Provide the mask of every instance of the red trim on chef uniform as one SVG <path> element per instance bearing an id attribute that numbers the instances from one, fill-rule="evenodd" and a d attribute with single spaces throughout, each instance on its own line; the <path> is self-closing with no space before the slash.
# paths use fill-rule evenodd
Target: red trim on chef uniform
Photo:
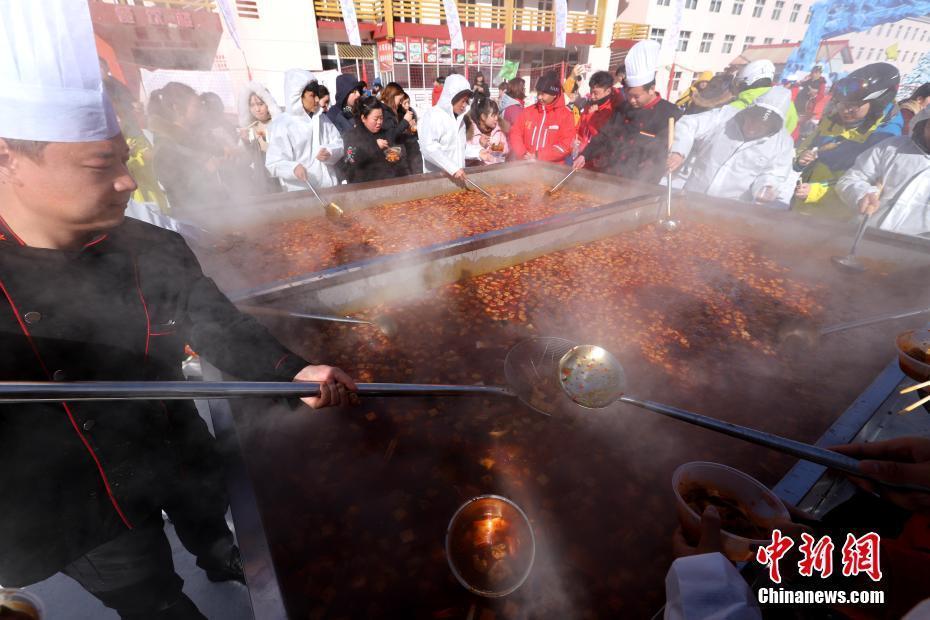
<path id="1" fill-rule="evenodd" d="M 62 405 L 74 430 L 91 456 L 101 477 L 111 503 L 127 528 L 134 529 L 132 525 L 122 510 L 113 492 L 101 462 L 79 427 L 67 402 L 62 401 Z M 26 325 L 22 319 L 19 311 L 10 293 L 0 278 L 0 287 L 10 306 L 15 318 L 34 353 L 38 362 L 48 379 L 53 380 Z M 11 229 L 4 219 L 0 215 L 0 240 L 6 241 L 6 237 L 1 233 L 6 232 L 11 236 L 22 246 L 26 246 L 25 242 Z M 102 235 L 83 247 L 86 248 L 96 244 L 105 239 L 108 235 Z"/>

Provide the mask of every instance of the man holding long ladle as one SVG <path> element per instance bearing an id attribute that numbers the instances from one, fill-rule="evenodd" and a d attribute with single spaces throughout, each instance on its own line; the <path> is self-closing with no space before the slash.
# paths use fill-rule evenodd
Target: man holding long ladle
<path id="1" fill-rule="evenodd" d="M 239 312 L 203 272 L 181 236 L 123 217 L 127 202 L 136 185 L 126 167 L 128 149 L 102 87 L 88 5 L 66 0 L 0 4 L 0 21 L 14 32 L 32 33 L 11 43 L 18 48 L 0 60 L 0 380 L 179 380 L 185 342 L 226 372 L 249 380 L 321 382 L 320 396 L 304 400 L 313 408 L 346 403 L 356 384 L 340 369 L 308 364 L 275 341 L 255 320 Z M 22 587 L 63 571 L 124 617 L 204 618 L 183 592 L 163 529 L 162 509 L 171 515 L 180 538 L 213 580 L 242 579 L 237 554 L 224 519 L 226 496 L 213 440 L 190 401 L 127 401 L 87 403 L 41 403 L 0 406 L 0 491 L 5 501 L 0 516 L 0 584 Z M 60 56 L 48 52 L 46 41 L 56 41 Z"/>

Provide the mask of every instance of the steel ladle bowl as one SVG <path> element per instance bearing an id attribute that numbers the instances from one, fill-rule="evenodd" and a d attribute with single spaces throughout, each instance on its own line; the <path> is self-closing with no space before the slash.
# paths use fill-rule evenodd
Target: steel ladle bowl
<path id="1" fill-rule="evenodd" d="M 515 502 L 497 495 L 481 495 L 468 500 L 455 512 L 448 525 L 445 542 L 446 557 L 452 573 L 465 588 L 476 595 L 492 598 L 503 597 L 517 590 L 528 578 L 535 560 L 535 538 L 529 519 Z"/>

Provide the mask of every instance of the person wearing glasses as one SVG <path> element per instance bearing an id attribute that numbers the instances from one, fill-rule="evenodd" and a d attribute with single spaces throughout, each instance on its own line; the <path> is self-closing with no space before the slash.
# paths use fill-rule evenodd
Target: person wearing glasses
<path id="1" fill-rule="evenodd" d="M 844 219 L 850 217 L 850 212 L 833 189 L 836 182 L 855 162 L 858 156 L 886 138 L 903 135 L 904 120 L 894 100 L 900 83 L 900 71 L 889 63 L 873 63 L 854 71 L 836 83 L 830 110 L 814 132 L 800 144 L 794 168 L 802 174 L 794 194 L 793 209 Z"/>

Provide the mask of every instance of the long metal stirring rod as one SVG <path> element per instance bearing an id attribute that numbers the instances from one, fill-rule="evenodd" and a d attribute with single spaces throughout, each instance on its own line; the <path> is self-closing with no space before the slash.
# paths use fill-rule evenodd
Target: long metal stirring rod
<path id="1" fill-rule="evenodd" d="M 103 382 L 0 382 L 0 404 L 19 404 L 39 402 L 136 400 L 185 400 L 197 398 L 222 399 L 262 397 L 310 397 L 319 396 L 321 384 L 312 382 L 199 382 L 171 381 Z M 373 383 L 359 383 L 357 394 L 365 396 L 451 396 L 490 395 L 516 397 L 514 392 L 502 387 L 471 385 Z"/>
<path id="2" fill-rule="evenodd" d="M 485 190 L 480 186 L 470 179 L 466 177 L 465 181 L 476 189 L 488 198 L 493 200 L 493 197 Z"/>
<path id="3" fill-rule="evenodd" d="M 356 318 L 306 313 L 301 313 L 285 311 L 266 307 L 246 305 L 239 305 L 238 308 L 253 315 L 257 315 L 315 320 L 362 325 L 375 325 L 374 321 L 370 321 Z"/>
<path id="4" fill-rule="evenodd" d="M 576 168 L 572 168 L 572 170 L 555 185 L 546 192 L 549 196 L 553 194 L 578 170 Z"/>
<path id="5" fill-rule="evenodd" d="M 920 308 L 897 312 L 884 314 L 821 328 L 819 331 L 820 335 L 825 335 L 866 326 L 878 323 L 900 319 L 930 313 L 930 308 Z"/>
<path id="6" fill-rule="evenodd" d="M 768 448 L 862 478 L 874 480 L 860 471 L 859 466 L 860 460 L 805 443 L 723 421 L 678 408 L 626 395 L 622 395 L 618 400 L 668 417 L 717 432 Z M 876 480 L 883 486 L 899 490 L 930 493 L 930 487 L 915 485 L 894 485 Z"/>

